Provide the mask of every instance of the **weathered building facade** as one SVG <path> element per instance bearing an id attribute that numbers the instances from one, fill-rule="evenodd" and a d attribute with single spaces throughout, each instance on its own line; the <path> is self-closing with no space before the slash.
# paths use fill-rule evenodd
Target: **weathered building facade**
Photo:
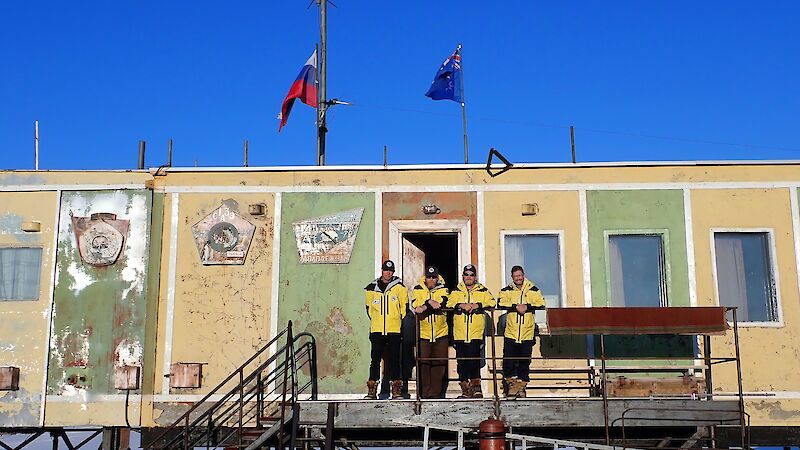
<path id="1" fill-rule="evenodd" d="M 357 398 L 363 395 L 369 355 L 362 291 L 386 257 L 395 260 L 407 285 L 417 281 L 425 262 L 438 264 L 449 283 L 456 281 L 461 266 L 474 263 L 480 280 L 495 293 L 508 282 L 509 266 L 520 263 L 542 288 L 549 306 L 739 306 L 743 390 L 752 427 L 800 427 L 800 214 L 798 210 L 800 163 L 770 163 L 521 165 L 495 178 L 477 166 L 181 169 L 135 172 L 0 172 L 0 366 L 19 367 L 19 390 L 0 391 L 0 427 L 92 425 L 157 427 L 171 424 L 190 402 L 197 401 L 291 320 L 296 330 L 311 332 L 317 339 L 321 398 Z M 713 372 L 715 393 L 726 395 L 738 391 L 735 366 L 718 366 Z M 200 387 L 176 387 L 175 363 L 200 363 Z M 564 352 L 591 357 L 590 345 L 566 351 L 563 344 L 549 342 L 542 317 L 542 343 L 534 350 L 540 357 Z M 132 366 L 139 384 L 127 400 L 119 380 Z M 712 338 L 715 351 L 733 354 L 732 336 Z M 619 341 L 618 346 L 653 345 Z"/>

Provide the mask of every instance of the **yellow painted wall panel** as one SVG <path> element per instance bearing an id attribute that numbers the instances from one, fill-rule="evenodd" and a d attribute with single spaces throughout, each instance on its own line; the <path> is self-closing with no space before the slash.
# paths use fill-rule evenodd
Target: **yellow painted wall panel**
<path id="1" fill-rule="evenodd" d="M 161 347 L 171 344 L 171 361 L 204 363 L 201 389 L 172 388 L 171 394 L 195 394 L 209 391 L 269 340 L 271 303 L 274 196 L 270 194 L 239 194 L 229 195 L 207 194 L 180 194 L 173 332 L 171 343 L 162 341 Z M 192 233 L 192 226 L 222 205 L 223 200 L 238 206 L 239 214 L 256 227 L 244 265 L 203 266 Z M 248 211 L 248 204 L 265 203 L 268 211 L 264 216 L 251 216 Z M 169 280 L 169 263 L 162 266 L 162 279 Z M 172 218 L 166 216 L 165 231 Z M 170 369 L 162 366 L 165 373 Z M 166 320 L 168 313 L 161 316 Z"/>
<path id="2" fill-rule="evenodd" d="M 743 325 L 739 327 L 744 391 L 798 391 L 797 374 L 800 370 L 800 302 L 798 296 L 798 277 L 794 249 L 794 241 L 789 188 L 776 189 L 692 190 L 691 195 L 698 306 L 718 305 L 717 285 L 713 274 L 712 229 L 731 231 L 756 231 L 769 230 L 774 240 L 775 259 L 779 267 L 772 269 L 778 280 L 778 296 L 783 322 L 768 325 Z M 714 386 L 716 391 L 736 391 L 737 387 L 735 365 L 723 364 L 715 367 Z M 712 351 L 714 356 L 734 355 L 733 333 L 729 332 L 725 337 L 712 337 Z M 761 407 L 749 411 L 753 416 L 754 424 L 770 418 L 766 415 L 760 415 Z"/>
<path id="3" fill-rule="evenodd" d="M 40 424 L 47 356 L 50 311 L 52 298 L 50 294 L 53 277 L 52 269 L 55 250 L 54 231 L 58 206 L 56 192 L 0 192 L 0 247 L 42 247 L 42 258 L 38 299 L 27 301 L 0 301 L 0 366 L 14 366 L 20 368 L 19 391 L 0 391 L 0 426 L 36 426 Z M 41 222 L 41 231 L 34 233 L 21 231 L 21 222 L 36 221 Z"/>

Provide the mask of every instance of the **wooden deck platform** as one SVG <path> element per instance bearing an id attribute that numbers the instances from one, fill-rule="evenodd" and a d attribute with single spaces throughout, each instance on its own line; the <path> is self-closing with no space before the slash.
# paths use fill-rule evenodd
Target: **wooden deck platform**
<path id="1" fill-rule="evenodd" d="M 427 424 L 467 427 L 477 427 L 480 422 L 494 413 L 494 399 L 489 398 L 462 400 L 455 399 L 427 400 L 421 401 L 419 405 L 413 400 L 324 400 L 300 402 L 300 424 L 326 424 L 329 405 L 333 408 L 335 428 L 366 429 L 407 428 L 412 424 L 423 426 Z M 683 399 L 608 399 L 609 422 L 612 427 L 624 427 L 690 427 L 739 424 L 738 402 L 734 399 L 706 401 Z M 548 427 L 604 427 L 603 401 L 598 398 L 527 398 L 500 402 L 500 414 L 509 426 L 525 428 Z"/>

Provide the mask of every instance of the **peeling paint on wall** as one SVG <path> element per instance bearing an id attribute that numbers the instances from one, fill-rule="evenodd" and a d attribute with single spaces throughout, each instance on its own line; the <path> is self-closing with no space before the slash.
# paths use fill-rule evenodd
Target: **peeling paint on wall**
<path id="1" fill-rule="evenodd" d="M 242 195 L 231 198 L 202 194 L 183 194 L 180 198 L 180 223 L 178 241 L 178 257 L 176 271 L 174 326 L 172 344 L 172 362 L 204 362 L 202 389 L 172 388 L 169 392 L 181 394 L 204 392 L 218 383 L 268 341 L 271 300 L 272 245 L 274 237 L 273 219 L 269 214 L 254 217 L 247 212 L 247 203 L 272 203 L 271 199 L 262 195 Z M 244 217 L 253 229 L 246 256 L 242 264 L 226 264 L 204 265 L 199 255 L 193 227 L 196 223 L 219 209 L 221 204 L 225 205 L 228 215 L 235 214 Z"/>
<path id="2" fill-rule="evenodd" d="M 364 382 L 368 375 L 369 353 L 368 324 L 364 308 L 364 286 L 372 280 L 374 272 L 374 196 L 369 194 L 331 193 L 284 194 L 282 201 L 282 223 L 281 228 L 279 314 L 278 330 L 282 329 L 292 319 L 295 333 L 306 331 L 314 335 L 317 341 L 319 388 L 321 393 L 359 393 L 364 391 Z M 292 224 L 309 217 L 321 216 L 355 208 L 365 208 L 349 264 L 301 264 Z"/>
<path id="3" fill-rule="evenodd" d="M 21 230 L 23 219 L 21 216 L 13 213 L 0 214 L 0 235 L 8 235 L 13 237 L 17 242 L 26 244 L 35 243 L 40 241 L 40 233 L 26 233 Z"/>
<path id="4" fill-rule="evenodd" d="M 65 192 L 62 197 L 57 246 L 56 281 L 47 388 L 47 394 L 71 397 L 86 404 L 90 394 L 114 394 L 114 367 L 121 365 L 141 365 L 145 315 L 145 290 L 148 249 L 149 208 L 151 192 L 147 191 L 117 191 Z M 119 259 L 113 265 L 96 267 L 83 261 L 79 253 L 71 216 L 86 217 L 99 212 L 116 214 L 118 219 L 129 221 L 128 237 Z"/>

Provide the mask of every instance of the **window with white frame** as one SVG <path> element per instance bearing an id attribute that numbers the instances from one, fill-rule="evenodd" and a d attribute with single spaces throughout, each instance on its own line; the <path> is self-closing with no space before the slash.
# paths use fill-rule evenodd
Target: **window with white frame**
<path id="1" fill-rule="evenodd" d="M 42 249 L 34 247 L 0 247 L 0 301 L 27 300 L 38 300 L 39 296 L 42 254 Z"/>
<path id="2" fill-rule="evenodd" d="M 563 306 L 560 239 L 558 234 L 510 234 L 504 236 L 505 266 L 505 278 L 506 284 L 512 283 L 510 271 L 513 266 L 518 265 L 523 267 L 526 277 L 537 285 L 543 294 L 547 308 Z M 536 322 L 542 324 L 546 323 L 546 313 L 542 311 L 536 311 Z"/>
<path id="3" fill-rule="evenodd" d="M 609 262 L 610 306 L 643 307 L 649 307 L 668 306 L 668 298 L 663 235 L 659 234 L 609 234 L 608 239 L 608 254 Z"/>
<path id="4" fill-rule="evenodd" d="M 745 322 L 774 322 L 779 321 L 777 298 L 770 248 L 770 237 L 768 232 L 714 232 L 714 241 L 717 284 L 720 305 L 737 307 L 737 320 Z"/>

